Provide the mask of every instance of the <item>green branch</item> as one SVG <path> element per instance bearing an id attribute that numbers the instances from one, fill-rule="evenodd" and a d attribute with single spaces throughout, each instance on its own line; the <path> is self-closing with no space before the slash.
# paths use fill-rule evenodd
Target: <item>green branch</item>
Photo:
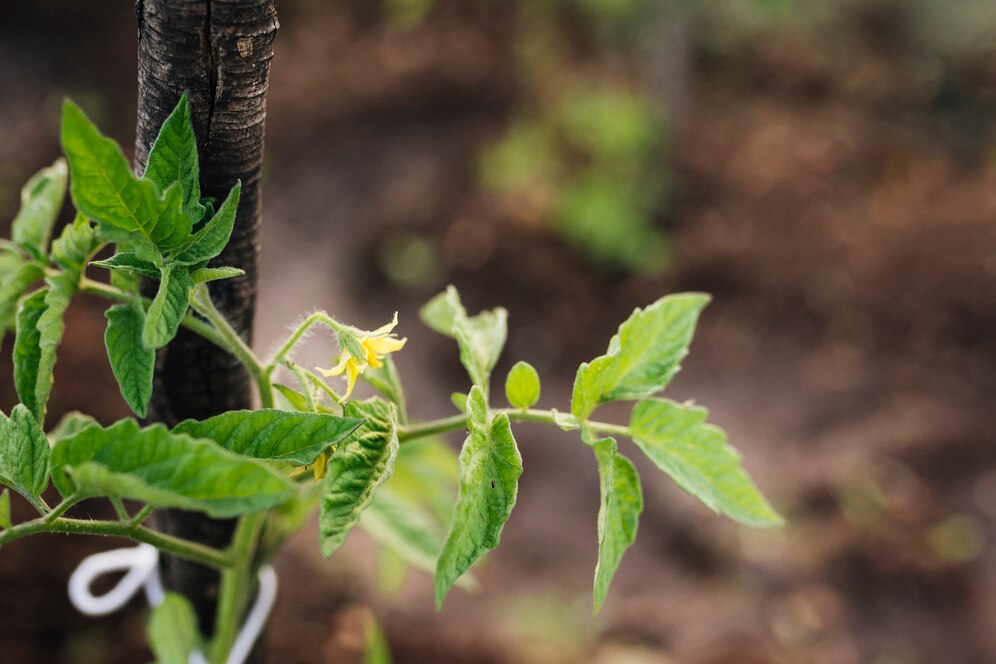
<path id="1" fill-rule="evenodd" d="M 416 424 L 399 427 L 398 431 L 399 441 L 403 442 L 456 430 L 466 428 L 466 415 L 455 415 L 449 417 Z M 558 426 L 558 416 L 562 418 L 566 415 L 550 410 L 527 409 L 491 409 L 492 414 L 506 414 L 510 421 L 552 424 Z M 630 429 L 624 426 L 590 420 L 586 420 L 578 424 L 598 433 L 603 433 L 615 436 L 631 437 Z"/>

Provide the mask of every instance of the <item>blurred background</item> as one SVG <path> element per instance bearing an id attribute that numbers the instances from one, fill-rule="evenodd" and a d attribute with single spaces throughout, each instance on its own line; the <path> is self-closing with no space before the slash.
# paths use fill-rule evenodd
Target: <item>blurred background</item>
<path id="1" fill-rule="evenodd" d="M 589 619 L 598 489 L 594 459 L 571 434 L 529 425 L 516 427 L 524 462 L 519 501 L 497 550 L 478 571 L 479 592 L 453 591 L 441 614 L 433 611 L 431 578 L 415 571 L 405 577 L 358 532 L 330 562 L 319 556 L 314 528 L 306 528 L 277 561 L 282 588 L 268 631 L 267 662 L 361 662 L 366 630 L 375 615 L 398 662 L 959 664 L 996 662 L 996 163 L 996 2 L 976 0 L 283 0 L 269 98 L 261 292 L 256 346 L 270 348 L 293 319 L 317 306 L 365 329 L 381 325 L 396 308 L 409 346 L 397 358 L 418 418 L 452 414 L 449 393 L 467 389 L 454 345 L 417 322 L 417 307 L 450 282 L 458 286 L 471 313 L 500 304 L 510 309 L 509 342 L 496 377 L 521 358 L 535 364 L 543 379 L 542 407 L 566 408 L 576 364 L 599 354 L 629 311 L 670 292 L 695 289 L 714 294 L 684 368 L 667 394 L 709 406 L 759 485 L 789 520 L 781 531 L 750 531 L 712 514 L 641 462 L 647 507 L 601 616 Z M 129 152 L 134 141 L 136 32 L 133 1 L 36 0 L 0 7 L 0 218 L 7 231 L 23 182 L 57 156 L 59 100 L 71 95 Z M 142 603 L 106 619 L 76 615 L 65 596 L 66 578 L 83 556 L 113 546 L 109 541 L 50 536 L 17 542 L 0 554 L 0 640 L 4 662 L 145 662 Z M 103 302 L 81 300 L 71 308 L 50 411 L 83 409 L 108 422 L 127 415 L 102 351 Z M 14 404 L 8 336 L 0 360 L 2 409 Z M 335 343 L 317 335 L 300 357 L 327 367 Z"/>

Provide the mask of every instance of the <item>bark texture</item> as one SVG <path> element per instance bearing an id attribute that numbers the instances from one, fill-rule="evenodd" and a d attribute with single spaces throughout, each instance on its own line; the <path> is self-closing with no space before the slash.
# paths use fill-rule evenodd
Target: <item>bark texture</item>
<path id="1" fill-rule="evenodd" d="M 242 180 L 242 193 L 231 243 L 212 264 L 244 268 L 245 276 L 209 284 L 214 301 L 247 342 L 251 342 L 256 293 L 265 107 L 269 68 L 278 24 L 273 0 L 138 0 L 138 115 L 136 149 L 136 171 L 142 173 L 158 130 L 185 90 L 189 91 L 193 123 L 198 141 L 202 196 L 223 200 L 237 180 Z M 232 356 L 181 328 L 179 335 L 158 356 L 150 419 L 171 425 L 186 418 L 204 418 L 230 410 L 251 407 L 250 378 Z M 192 599 L 204 632 L 212 632 L 219 582 L 218 575 L 207 568 L 173 558 L 163 560 L 164 584 Z M 160 525 L 167 532 L 220 547 L 228 545 L 235 522 L 213 520 L 197 513 L 166 511 Z"/>

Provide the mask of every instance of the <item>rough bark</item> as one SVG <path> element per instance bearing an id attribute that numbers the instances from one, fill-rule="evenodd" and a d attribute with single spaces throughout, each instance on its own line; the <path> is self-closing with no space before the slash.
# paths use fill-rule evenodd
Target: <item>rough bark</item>
<path id="1" fill-rule="evenodd" d="M 136 149 L 136 171 L 144 172 L 147 157 L 158 130 L 185 90 L 189 91 L 193 123 L 198 140 L 202 196 L 223 200 L 237 179 L 242 181 L 241 199 L 231 242 L 214 264 L 235 266 L 245 270 L 245 277 L 210 283 L 212 298 L 245 340 L 251 341 L 256 292 L 265 106 L 269 67 L 278 24 L 273 0 L 138 0 L 138 115 Z M 173 342 L 159 353 L 150 419 L 172 424 L 187 418 L 204 418 L 229 410 L 251 407 L 250 378 L 232 356 L 182 329 Z M 192 600 L 205 633 L 211 633 L 219 584 L 218 575 L 209 569 L 169 557 L 163 561 L 164 583 Z M 168 510 L 160 522 L 165 531 L 220 547 L 228 545 L 234 522 L 213 520 L 199 514 Z"/>

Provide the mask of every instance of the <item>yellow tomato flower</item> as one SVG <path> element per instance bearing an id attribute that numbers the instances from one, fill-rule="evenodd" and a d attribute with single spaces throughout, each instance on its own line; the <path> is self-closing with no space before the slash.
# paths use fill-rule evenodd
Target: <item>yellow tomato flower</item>
<path id="1" fill-rule="evenodd" d="M 383 366 L 382 357 L 390 353 L 403 349 L 407 338 L 398 339 L 390 333 L 398 323 L 398 315 L 396 311 L 391 322 L 371 332 L 365 333 L 359 340 L 359 345 L 363 353 L 363 358 L 354 357 L 347 349 L 343 348 L 340 360 L 336 366 L 330 369 L 316 368 L 324 377 L 337 376 L 345 373 L 347 388 L 343 398 L 347 398 L 351 395 L 358 377 L 365 371 L 368 366 L 378 368 Z"/>

